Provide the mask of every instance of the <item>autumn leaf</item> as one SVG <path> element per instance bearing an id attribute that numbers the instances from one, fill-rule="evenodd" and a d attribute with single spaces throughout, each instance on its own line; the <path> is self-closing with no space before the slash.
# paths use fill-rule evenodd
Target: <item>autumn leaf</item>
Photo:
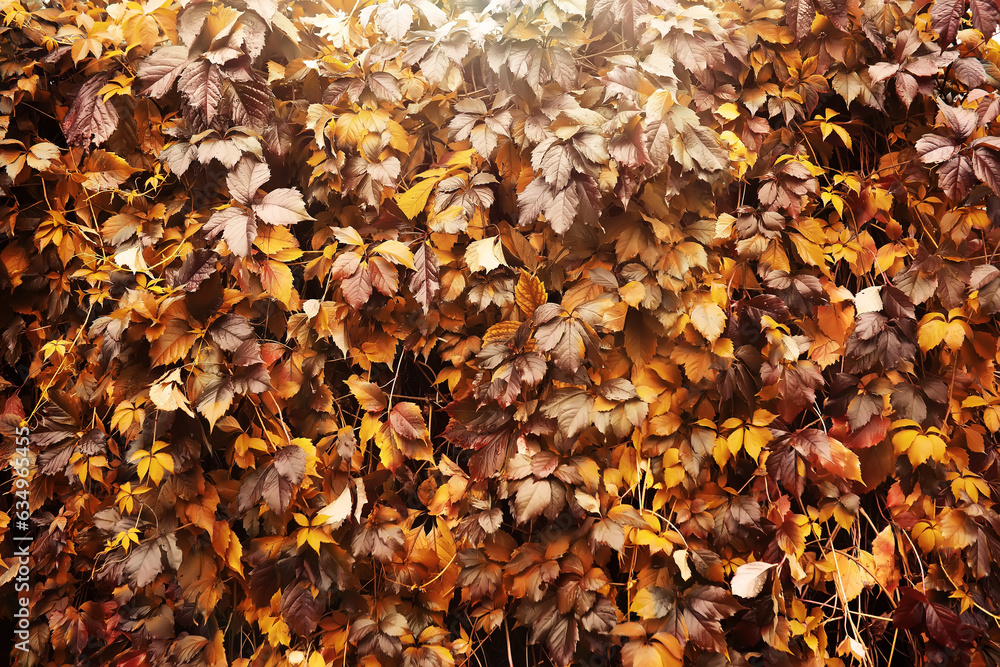
<path id="1" fill-rule="evenodd" d="M 475 272 L 488 272 L 501 266 L 507 266 L 503 253 L 499 237 L 491 237 L 470 243 L 465 254 L 465 260 L 471 270 Z"/>
<path id="2" fill-rule="evenodd" d="M 786 4 L 785 8 L 786 12 L 786 21 L 793 34 L 797 40 L 801 40 L 810 33 L 811 28 L 815 15 L 815 8 L 813 4 L 813 0 L 789 0 Z"/>
<path id="3" fill-rule="evenodd" d="M 386 410 L 387 406 L 388 400 L 384 392 L 375 384 L 361 380 L 358 376 L 353 376 L 345 381 L 350 390 L 357 400 L 360 406 L 365 410 L 369 412 L 380 412 Z"/>
<path id="4" fill-rule="evenodd" d="M 540 280 L 536 277 L 522 271 L 515 287 L 515 299 L 525 316 L 531 317 L 539 306 L 547 302 L 547 294 L 545 289 Z"/>
<path id="5" fill-rule="evenodd" d="M 240 257 L 247 257 L 258 232 L 257 220 L 254 216 L 239 208 L 234 207 L 223 209 L 213 214 L 206 224 L 204 230 L 210 239 L 221 232 L 231 252 Z"/>
<path id="6" fill-rule="evenodd" d="M 415 272 L 410 281 L 409 287 L 415 298 L 422 308 L 425 314 L 430 312 L 430 306 L 440 289 L 440 271 L 437 257 L 433 248 L 426 243 L 422 243 L 414 255 L 413 261 Z"/>
<path id="7" fill-rule="evenodd" d="M 691 321 L 695 328 L 711 343 L 716 341 L 725 329 L 726 317 L 724 312 L 717 304 L 702 302 L 696 305 L 691 311 Z"/>
<path id="8" fill-rule="evenodd" d="M 270 178 L 270 170 L 266 164 L 247 156 L 242 158 L 227 176 L 226 183 L 233 197 L 241 204 L 248 205 L 255 199 L 257 192 Z"/>
<path id="9" fill-rule="evenodd" d="M 208 419 L 210 431 L 214 428 L 217 421 L 229 410 L 234 397 L 233 384 L 231 379 L 227 377 L 205 373 L 199 377 L 197 382 L 202 388 L 198 398 L 195 402 L 195 406 L 200 413 Z"/>
<path id="10" fill-rule="evenodd" d="M 165 374 L 157 383 L 151 386 L 149 393 L 150 399 L 158 409 L 169 411 L 180 409 L 189 415 L 194 416 L 186 396 L 181 390 L 181 377 L 179 369 L 175 369 L 169 373 Z"/>
<path id="11" fill-rule="evenodd" d="M 126 160 L 114 153 L 98 149 L 89 155 L 82 168 L 82 179 L 81 183 L 84 188 L 94 191 L 114 189 L 121 185 L 129 178 L 139 170 L 130 166 Z"/>
<path id="12" fill-rule="evenodd" d="M 263 222 L 274 225 L 290 225 L 302 221 L 312 219 L 306 211 L 302 196 L 297 190 L 289 188 L 280 188 L 267 193 L 260 199 L 254 202 L 251 207 L 255 213 Z"/>
<path id="13" fill-rule="evenodd" d="M 426 206 L 429 197 L 440 180 L 439 176 L 425 178 L 414 185 L 404 192 L 397 194 L 395 199 L 400 208 L 407 217 L 411 219 L 415 218 Z"/>
<path id="14" fill-rule="evenodd" d="M 32 468 L 30 489 L 13 480 L 11 502 L 34 508 L 36 579 L 47 622 L 28 641 L 36 663 L 235 665 L 254 660 L 303 665 L 506 666 L 505 639 L 532 664 L 700 665 L 721 662 L 873 662 L 887 654 L 933 664 L 998 653 L 990 588 L 1000 543 L 995 511 L 998 355 L 1000 178 L 998 8 L 994 0 L 706 2 L 611 0 L 439 5 L 425 0 L 298 6 L 267 0 L 206 2 L 10 4 L 4 15 L 0 117 L 0 282 L 4 345 L 0 392 L 13 469 Z M 17 507 L 0 514 L 0 531 L 20 531 Z M 0 584 L 18 578 L 9 561 L 0 567 Z"/>
<path id="15" fill-rule="evenodd" d="M 931 7 L 931 25 L 938 32 L 941 44 L 947 45 L 953 42 L 957 34 L 962 16 L 966 8 L 966 0 L 935 0 Z"/>
<path id="16" fill-rule="evenodd" d="M 760 594 L 771 570 L 777 566 L 772 563 L 755 562 L 744 564 L 738 567 L 730 585 L 734 595 L 744 598 L 753 598 Z"/>
<path id="17" fill-rule="evenodd" d="M 68 142 L 81 146 L 89 144 L 102 145 L 107 141 L 118 126 L 119 114 L 113 102 L 101 98 L 97 93 L 107 82 L 110 77 L 106 74 L 95 74 L 85 83 L 80 88 L 62 123 L 64 132 Z"/>
<path id="18" fill-rule="evenodd" d="M 222 77 L 219 66 L 205 59 L 196 61 L 183 69 L 178 80 L 178 89 L 184 96 L 189 106 L 206 124 L 211 123 L 217 113 L 222 97 Z"/>
<path id="19" fill-rule="evenodd" d="M 136 463 L 140 479 L 150 479 L 154 485 L 159 486 L 163 479 L 164 473 L 174 471 L 174 460 L 172 455 L 164 450 L 169 446 L 166 442 L 156 441 L 149 450 L 141 449 L 136 452 L 130 457 L 130 461 Z"/>

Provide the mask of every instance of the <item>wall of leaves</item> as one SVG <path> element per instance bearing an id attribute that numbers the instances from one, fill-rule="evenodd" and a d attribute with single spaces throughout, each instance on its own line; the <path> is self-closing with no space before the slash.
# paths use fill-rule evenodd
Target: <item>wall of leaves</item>
<path id="1" fill-rule="evenodd" d="M 32 429 L 33 590 L 30 653 L 14 655 L 22 665 L 198 666 L 457 665 L 996 665 L 1000 659 L 1000 518 L 995 509 L 1000 398 L 996 378 L 1000 300 L 1000 44 L 990 40 L 1000 19 L 996 0 L 443 0 L 0 1 L 0 347 L 5 467 L 18 425 Z M 17 567 L 5 538 L 0 583 L 9 588 Z M 3 494 L 0 539 L 11 531 L 12 493 Z"/>

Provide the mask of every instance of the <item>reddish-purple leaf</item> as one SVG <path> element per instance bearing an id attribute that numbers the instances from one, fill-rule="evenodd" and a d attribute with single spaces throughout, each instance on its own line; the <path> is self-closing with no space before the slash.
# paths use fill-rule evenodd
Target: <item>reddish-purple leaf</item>
<path id="1" fill-rule="evenodd" d="M 928 603 L 926 596 L 912 588 L 900 588 L 900 600 L 893 614 L 893 623 L 900 629 L 906 630 L 916 628 L 923 624 L 924 618 L 924 610 Z"/>
<path id="2" fill-rule="evenodd" d="M 973 151 L 973 168 L 976 175 L 980 180 L 986 184 L 996 193 L 1000 193 L 1000 153 L 984 146 L 977 146 Z"/>
<path id="3" fill-rule="evenodd" d="M 204 281 L 216 271 L 219 257 L 214 251 L 206 249 L 195 249 L 185 257 L 181 266 L 176 269 L 172 269 L 167 272 L 167 282 L 172 287 L 182 287 L 185 291 L 192 292 L 196 291 Z"/>
<path id="4" fill-rule="evenodd" d="M 253 128 L 260 129 L 265 125 L 273 109 L 271 88 L 266 81 L 254 73 L 247 81 L 226 81 L 223 87 L 223 96 L 228 102 L 234 122 Z"/>
<path id="5" fill-rule="evenodd" d="M 984 66 L 980 60 L 972 57 L 960 58 L 952 65 L 952 72 L 956 79 L 970 89 L 979 86 L 987 80 L 987 75 Z"/>
<path id="6" fill-rule="evenodd" d="M 899 72 L 895 79 L 895 85 L 896 91 L 900 99 L 907 108 L 911 105 L 916 96 L 919 91 L 919 86 L 917 81 L 911 74 L 903 72 Z"/>
<path id="7" fill-rule="evenodd" d="M 273 460 L 274 470 L 283 478 L 294 484 L 302 483 L 305 473 L 306 455 L 304 450 L 297 445 L 293 444 L 279 449 L 275 454 Z"/>
<path id="8" fill-rule="evenodd" d="M 160 98 L 169 93 L 178 77 L 182 72 L 194 59 L 189 57 L 187 48 L 183 46 L 171 45 L 157 50 L 142 60 L 137 71 L 137 78 L 144 83 L 141 92 L 155 98 Z"/>
<path id="9" fill-rule="evenodd" d="M 891 422 L 888 418 L 877 416 L 870 421 L 858 430 L 851 432 L 844 444 L 853 450 L 869 448 L 883 441 L 888 431 L 889 426 Z"/>
<path id="10" fill-rule="evenodd" d="M 395 266 L 385 259 L 381 257 L 372 257 L 368 263 L 373 288 L 383 295 L 390 296 L 394 296 L 398 293 L 399 283 L 399 278 L 398 271 Z"/>
<path id="11" fill-rule="evenodd" d="M 242 204 L 249 205 L 254 198 L 258 189 L 264 185 L 270 178 L 270 170 L 266 164 L 249 155 L 241 159 L 227 177 L 226 183 L 232 197 Z"/>
<path id="12" fill-rule="evenodd" d="M 930 11 L 933 29 L 939 33 L 939 43 L 942 47 L 950 45 L 955 39 L 966 7 L 966 0 L 935 0 Z"/>
<path id="13" fill-rule="evenodd" d="M 977 128 L 978 124 L 978 114 L 973 110 L 956 107 L 939 102 L 938 106 L 941 117 L 949 128 L 953 130 L 959 139 L 964 139 L 971 135 Z"/>
<path id="14" fill-rule="evenodd" d="M 575 616 L 571 615 L 558 614 L 548 630 L 546 645 L 553 662 L 558 665 L 571 665 L 579 638 L 579 628 Z"/>
<path id="15" fill-rule="evenodd" d="M 1000 24 L 1000 9 L 997 4 L 996 0 L 970 0 L 969 4 L 971 8 L 973 26 L 983 34 L 988 39 L 992 38 L 997 30 L 998 24 Z"/>
<path id="16" fill-rule="evenodd" d="M 119 113 L 109 99 L 106 103 L 97 93 L 109 80 L 110 74 L 97 74 L 88 79 L 81 87 L 62 123 L 63 131 L 69 144 L 83 147 L 92 141 L 96 145 L 103 144 L 119 126 Z"/>
<path id="17" fill-rule="evenodd" d="M 953 139 L 934 134 L 927 134 L 920 138 L 916 143 L 914 147 L 919 155 L 922 162 L 926 164 L 934 164 L 946 161 L 950 159 L 959 152 L 959 147 Z"/>
<path id="18" fill-rule="evenodd" d="M 213 214 L 203 229 L 209 239 L 213 238 L 221 232 L 232 253 L 240 257 L 247 257 L 250 253 L 251 246 L 257 235 L 257 226 L 256 217 L 242 209 L 235 207 L 229 207 Z"/>
<path id="19" fill-rule="evenodd" d="M 185 68 L 179 79 L 178 88 L 185 97 L 190 108 L 195 111 L 205 124 L 211 123 L 217 112 L 222 96 L 221 91 L 222 77 L 218 66 L 206 60 L 199 60 Z"/>
<path id="20" fill-rule="evenodd" d="M 253 334 L 253 329 L 246 317 L 233 313 L 228 313 L 215 321 L 209 328 L 208 332 L 212 339 L 223 349 L 227 351 L 235 351 L 243 342 L 248 340 Z"/>
<path id="21" fill-rule="evenodd" d="M 953 202 L 959 202 L 968 194 L 974 183 L 974 174 L 972 161 L 966 155 L 959 155 L 940 165 L 937 169 L 938 185 Z"/>
<path id="22" fill-rule="evenodd" d="M 437 256 L 434 250 L 427 243 L 422 243 L 414 255 L 414 263 L 416 270 L 409 283 L 409 287 L 416 301 L 421 304 L 425 314 L 429 313 L 430 305 L 440 289 L 439 268 Z"/>
<path id="23" fill-rule="evenodd" d="M 957 614 L 949 608 L 937 603 L 929 602 L 924 609 L 925 621 L 928 633 L 936 642 L 950 648 L 955 648 L 959 641 L 959 631 L 960 620 Z"/>
<path id="24" fill-rule="evenodd" d="M 368 301 L 371 296 L 373 287 L 370 273 L 367 262 L 359 265 L 358 269 L 351 275 L 342 280 L 342 288 L 345 299 L 349 305 L 356 309 L 362 308 Z"/>
<path id="25" fill-rule="evenodd" d="M 879 62 L 869 66 L 869 75 L 872 85 L 889 78 L 893 76 L 898 72 L 900 68 L 899 64 L 890 62 Z"/>
<path id="26" fill-rule="evenodd" d="M 281 615 L 292 631 L 300 635 L 309 635 L 316 629 L 319 619 L 319 610 L 318 605 L 311 591 L 311 585 L 306 581 L 299 581 L 282 592 L 280 609 Z"/>

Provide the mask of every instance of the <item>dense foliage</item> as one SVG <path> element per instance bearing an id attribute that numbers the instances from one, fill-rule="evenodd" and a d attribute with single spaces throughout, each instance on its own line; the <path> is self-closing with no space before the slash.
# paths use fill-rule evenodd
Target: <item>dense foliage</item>
<path id="1" fill-rule="evenodd" d="M 44 5 L 3 0 L 0 36 L 0 304 L 4 461 L 22 421 L 32 430 L 33 570 L 31 648 L 21 665 L 406 665 L 603 665 L 998 664 L 1000 650 L 1000 516 L 995 507 L 1000 399 L 995 373 L 1000 305 L 1000 45 L 989 40 L 1000 18 L 995 0 L 592 0 L 446 0 L 364 0 L 52 1 Z M 9 586 L 17 566 L 7 539 L 0 581 Z M 0 538 L 11 530 L 9 511 L 0 515 Z"/>

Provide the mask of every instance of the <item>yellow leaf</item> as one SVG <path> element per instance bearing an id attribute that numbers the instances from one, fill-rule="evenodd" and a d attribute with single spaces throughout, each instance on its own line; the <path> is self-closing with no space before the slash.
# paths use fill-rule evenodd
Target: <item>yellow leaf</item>
<path id="1" fill-rule="evenodd" d="M 953 320 L 948 323 L 944 332 L 943 339 L 947 347 L 953 351 L 957 351 L 962 345 L 966 337 L 966 330 L 968 326 L 964 321 L 958 320 Z"/>
<path id="2" fill-rule="evenodd" d="M 425 207 L 430 194 L 442 177 L 433 177 L 422 180 L 405 191 L 397 194 L 395 198 L 397 204 L 405 215 L 410 219 L 415 218 Z"/>
<path id="3" fill-rule="evenodd" d="M 622 650 L 623 662 L 626 667 L 666 667 L 665 657 L 666 651 L 662 646 L 635 642 L 630 642 Z"/>
<path id="4" fill-rule="evenodd" d="M 639 591 L 633 599 L 629 610 L 644 619 L 655 618 L 665 616 L 669 608 L 666 593 L 663 589 L 646 587 Z"/>
<path id="5" fill-rule="evenodd" d="M 717 114 L 721 116 L 728 121 L 734 120 L 740 116 L 739 108 L 733 103 L 727 103 L 720 106 L 717 111 Z"/>
<path id="6" fill-rule="evenodd" d="M 271 259 L 283 263 L 299 259 L 303 254 L 295 238 L 286 226 L 261 226 L 258 230 L 258 234 L 252 243 Z"/>
<path id="7" fill-rule="evenodd" d="M 833 128 L 834 131 L 842 141 L 848 150 L 852 150 L 852 141 L 850 136 L 846 129 L 836 124 Z"/>
<path id="8" fill-rule="evenodd" d="M 946 333 L 947 325 L 938 313 L 934 313 L 927 315 L 920 324 L 918 331 L 918 344 L 921 350 L 925 353 L 934 348 L 942 342 Z"/>
<path id="9" fill-rule="evenodd" d="M 622 299 L 631 307 L 636 308 L 646 296 L 646 290 L 642 283 L 638 281 L 632 281 L 619 288 L 619 293 Z"/>
<path id="10" fill-rule="evenodd" d="M 100 190 L 114 188 L 121 184 L 139 170 L 131 167 L 126 160 L 114 153 L 101 150 L 96 150 L 89 155 L 82 168 L 83 173 L 82 180 L 83 187 L 89 190 Z"/>
<path id="11" fill-rule="evenodd" d="M 826 569 L 831 573 L 838 595 L 843 603 L 852 602 L 864 589 L 864 578 L 862 569 L 856 561 L 845 554 L 838 551 L 828 555 Z"/>
<path id="12" fill-rule="evenodd" d="M 466 149 L 468 150 L 457 151 L 452 154 L 447 163 L 452 169 L 466 169 L 472 166 L 472 159 L 476 152 L 474 149 Z"/>
<path id="13" fill-rule="evenodd" d="M 515 288 L 515 301 L 522 311 L 527 317 L 531 317 L 536 309 L 542 304 L 547 302 L 548 296 L 543 284 L 539 278 L 528 273 L 522 270 Z"/>
<path id="14" fill-rule="evenodd" d="M 373 251 L 390 260 L 414 271 L 415 268 L 413 254 L 406 245 L 397 240 L 387 240 L 375 247 Z"/>
<path id="15" fill-rule="evenodd" d="M 759 456 L 764 447 L 771 439 L 770 433 L 769 429 L 747 425 L 734 431 L 727 439 L 730 452 L 735 456 L 742 448 L 755 462 L 759 461 Z"/>
<path id="16" fill-rule="evenodd" d="M 261 283 L 265 290 L 278 301 L 287 306 L 291 304 L 293 276 L 288 266 L 283 263 L 268 259 L 260 268 L 260 274 Z"/>
<path id="17" fill-rule="evenodd" d="M 906 453 L 912 465 L 917 466 L 931 458 L 937 461 L 943 460 L 946 450 L 946 446 L 943 439 L 935 433 L 923 434 L 914 429 L 907 429 L 896 432 L 892 439 L 896 455 Z"/>
<path id="18" fill-rule="evenodd" d="M 789 237 L 797 253 L 803 261 L 811 265 L 819 267 L 823 272 L 829 275 L 823 250 L 820 246 L 810 241 L 803 236 L 790 232 Z M 783 270 L 788 270 L 787 263 Z"/>
<path id="19" fill-rule="evenodd" d="M 896 548 L 894 535 L 891 526 L 886 526 L 874 539 L 872 545 L 872 555 L 874 559 L 874 575 L 878 584 L 890 595 L 896 590 L 900 577 L 900 573 L 896 563 Z"/>
<path id="20" fill-rule="evenodd" d="M 704 336 L 710 343 L 714 343 L 719 337 L 725 329 L 726 317 L 725 313 L 719 306 L 714 303 L 708 302 L 701 302 L 694 307 L 691 311 L 690 316 L 691 321 L 696 330 Z"/>

